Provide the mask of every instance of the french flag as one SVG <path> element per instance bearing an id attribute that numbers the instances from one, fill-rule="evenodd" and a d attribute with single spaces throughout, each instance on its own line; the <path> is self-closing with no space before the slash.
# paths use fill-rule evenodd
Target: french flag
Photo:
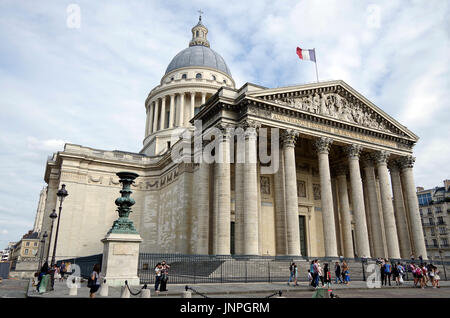
<path id="1" fill-rule="evenodd" d="M 298 47 L 297 46 L 296 52 L 300 59 L 304 60 L 308 60 L 316 62 L 315 49 L 302 49 Z"/>

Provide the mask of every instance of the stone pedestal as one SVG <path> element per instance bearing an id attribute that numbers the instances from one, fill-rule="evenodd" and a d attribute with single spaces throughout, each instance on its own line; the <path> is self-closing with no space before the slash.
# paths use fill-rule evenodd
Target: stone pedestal
<path id="1" fill-rule="evenodd" d="M 104 245 L 102 267 L 101 271 L 109 286 L 123 286 L 127 280 L 128 281 L 128 285 L 133 286 L 141 285 L 137 274 L 138 270 L 139 246 L 142 240 L 139 234 L 129 234 L 109 233 L 102 241 Z"/>

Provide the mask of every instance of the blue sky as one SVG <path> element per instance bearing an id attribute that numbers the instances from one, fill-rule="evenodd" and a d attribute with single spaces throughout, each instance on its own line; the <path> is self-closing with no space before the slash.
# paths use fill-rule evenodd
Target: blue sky
<path id="1" fill-rule="evenodd" d="M 151 89 L 158 84 L 173 56 L 188 46 L 191 37 L 190 28 L 197 23 L 199 9 L 203 10 L 203 22 L 209 29 L 208 35 L 212 48 L 225 58 L 238 87 L 249 81 L 269 88 L 315 81 L 314 63 L 299 60 L 295 53 L 295 47 L 316 48 L 320 80 L 342 79 L 421 138 L 415 148 L 416 163 L 415 168 L 416 184 L 430 188 L 441 184 L 445 178 L 450 178 L 448 160 L 450 156 L 449 137 L 450 128 L 449 93 L 449 1 L 283 1 L 225 1 L 4 1 L 0 3 L 0 179 L 0 248 L 5 247 L 8 241 L 16 241 L 28 230 L 32 228 L 40 191 L 45 185 L 43 178 L 47 156 L 62 149 L 65 142 L 102 149 L 138 152 L 141 148 L 145 123 L 144 101 Z M 76 4 L 80 10 L 80 28 L 69 28 L 72 11 L 67 11 L 70 4 Z"/>

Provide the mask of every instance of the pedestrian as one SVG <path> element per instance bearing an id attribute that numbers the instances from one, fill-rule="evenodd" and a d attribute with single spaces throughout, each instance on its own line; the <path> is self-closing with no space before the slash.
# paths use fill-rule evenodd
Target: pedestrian
<path id="1" fill-rule="evenodd" d="M 400 277 L 399 273 L 398 264 L 394 264 L 396 263 L 392 264 L 392 275 L 393 279 L 395 282 L 398 287 L 400 285 L 399 278 Z"/>
<path id="2" fill-rule="evenodd" d="M 313 287 L 317 288 L 319 283 L 319 266 L 318 261 L 317 259 L 313 261 Z"/>
<path id="3" fill-rule="evenodd" d="M 392 266 L 387 259 L 385 264 L 384 271 L 384 285 L 387 286 L 387 281 L 389 281 L 389 286 L 391 286 L 391 280 L 392 270 Z"/>
<path id="4" fill-rule="evenodd" d="M 348 264 L 345 262 L 343 262 L 342 268 L 344 281 L 345 282 L 343 283 L 348 285 L 350 281 L 349 268 Z"/>
<path id="5" fill-rule="evenodd" d="M 167 291 L 167 287 L 168 275 L 170 267 L 166 262 L 165 260 L 164 260 L 161 265 L 162 265 L 161 276 L 161 280 L 160 291 Z"/>
<path id="6" fill-rule="evenodd" d="M 161 263 L 157 263 L 157 265 L 155 267 L 155 292 L 158 293 L 159 293 L 159 291 L 158 289 L 161 282 L 162 269 L 162 265 Z"/>
<path id="7" fill-rule="evenodd" d="M 435 267 L 432 265 L 428 267 L 428 276 L 429 276 L 432 287 L 432 288 L 436 288 L 435 285 L 435 269 L 434 271 Z"/>
<path id="8" fill-rule="evenodd" d="M 399 262 L 398 262 L 397 266 L 399 277 L 399 285 L 402 285 L 404 281 L 405 269 L 403 265 Z"/>
<path id="9" fill-rule="evenodd" d="M 289 275 L 289 279 L 287 285 L 289 286 L 291 281 L 293 281 L 294 277 L 294 269 L 295 263 L 294 261 L 291 265 L 290 263 L 289 270 L 290 274 Z"/>
<path id="10" fill-rule="evenodd" d="M 50 271 L 49 271 L 51 283 L 51 287 L 50 290 L 54 290 L 54 287 L 55 275 L 57 275 L 57 272 L 58 268 L 57 264 L 53 264 L 51 267 Z"/>
<path id="11" fill-rule="evenodd" d="M 318 263 L 318 272 L 320 281 L 322 285 L 323 288 L 324 285 L 324 274 L 322 266 L 321 267 L 320 263 Z"/>
<path id="12" fill-rule="evenodd" d="M 440 277 L 439 275 L 440 271 L 436 268 L 438 267 L 435 267 L 433 268 L 434 272 L 434 277 L 435 287 L 440 288 L 439 281 L 440 281 Z"/>
<path id="13" fill-rule="evenodd" d="M 37 287 L 36 287 L 38 292 L 41 292 L 41 288 L 40 287 L 42 283 L 43 278 L 48 272 L 48 262 L 45 262 L 41 268 L 40 271 L 38 278 L 38 280 Z M 45 291 L 45 287 L 43 290 Z"/>
<path id="14" fill-rule="evenodd" d="M 381 259 L 380 268 L 380 270 L 381 282 L 383 286 L 385 283 L 385 267 L 386 263 L 384 258 Z"/>
<path id="15" fill-rule="evenodd" d="M 100 286 L 100 276 L 99 278 L 100 270 L 100 266 L 99 264 L 95 264 L 88 280 L 88 287 L 90 287 L 90 298 L 95 298 L 95 294 L 98 290 Z"/>
<path id="16" fill-rule="evenodd" d="M 66 270 L 66 265 L 64 261 L 63 260 L 59 268 L 60 277 L 59 281 L 60 279 L 60 281 L 64 279 L 64 275 Z"/>
<path id="17" fill-rule="evenodd" d="M 297 265 L 294 265 L 294 286 L 298 286 L 298 269 Z"/>
<path id="18" fill-rule="evenodd" d="M 336 261 L 335 266 L 335 283 L 337 284 L 339 279 L 339 283 L 342 283 L 341 274 L 341 267 L 338 261 L 337 263 Z"/>
<path id="19" fill-rule="evenodd" d="M 325 262 L 323 272 L 324 276 L 324 280 L 325 284 L 327 284 L 328 289 L 331 283 L 331 274 L 329 270 L 329 266 L 327 262 L 326 264 Z"/>
<path id="20" fill-rule="evenodd" d="M 308 275 L 307 277 L 310 285 L 312 285 L 313 277 L 311 273 L 311 271 L 312 270 L 308 269 Z"/>

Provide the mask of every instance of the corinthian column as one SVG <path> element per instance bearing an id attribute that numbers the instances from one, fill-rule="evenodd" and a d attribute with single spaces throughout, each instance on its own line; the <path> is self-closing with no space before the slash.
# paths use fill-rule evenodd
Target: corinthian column
<path id="1" fill-rule="evenodd" d="M 209 193 L 210 195 L 209 183 L 210 165 L 203 160 L 201 160 L 197 168 L 194 172 L 193 180 L 195 187 L 193 199 L 193 210 L 196 215 L 196 219 L 194 220 L 197 224 L 192 227 L 197 232 L 191 234 L 196 238 L 195 243 L 194 254 L 208 254 L 209 230 Z M 201 147 L 196 151 L 203 152 L 203 147 Z M 198 157 L 202 153 L 196 154 Z"/>
<path id="2" fill-rule="evenodd" d="M 215 162 L 215 166 L 214 175 L 215 179 L 214 200 L 214 213 L 216 225 L 215 227 L 214 254 L 221 255 L 230 255 L 230 229 L 231 191 L 230 168 L 230 133 L 222 126 L 222 135 L 219 136 L 218 145 L 216 149 L 218 151 L 217 162 Z"/>
<path id="3" fill-rule="evenodd" d="M 162 99 L 161 110 L 160 129 L 161 130 L 165 129 L 165 124 L 166 106 L 166 98 L 165 95 Z"/>
<path id="4" fill-rule="evenodd" d="M 352 238 L 351 221 L 351 217 L 348 197 L 347 180 L 346 176 L 347 170 L 345 167 L 338 167 L 336 170 L 336 176 L 338 183 L 338 192 L 340 208 L 341 222 L 341 227 L 343 242 L 344 257 L 349 258 L 353 258 L 354 254 Z"/>
<path id="5" fill-rule="evenodd" d="M 158 113 L 159 109 L 159 105 L 158 100 L 156 100 L 152 103 L 154 103 L 154 109 L 155 107 L 153 122 L 153 132 L 159 131 L 158 130 L 158 118 L 159 114 Z"/>
<path id="6" fill-rule="evenodd" d="M 350 174 L 350 180 L 352 192 L 353 213 L 355 221 L 355 228 L 357 251 L 358 257 L 370 257 L 370 249 L 365 211 L 362 181 L 360 172 L 359 155 L 362 147 L 358 145 L 351 145 L 344 148 L 348 155 L 349 168 Z"/>
<path id="7" fill-rule="evenodd" d="M 170 101 L 169 118 L 169 127 L 167 128 L 173 128 L 174 122 L 175 104 L 175 96 L 174 94 L 170 94 Z"/>
<path id="8" fill-rule="evenodd" d="M 259 255 L 259 230 L 258 207 L 257 167 L 257 136 L 255 123 L 250 122 L 246 122 L 245 141 L 245 157 L 243 187 L 244 212 L 243 216 L 244 232 L 244 255 Z"/>
<path id="9" fill-rule="evenodd" d="M 381 257 L 385 258 L 386 256 L 384 251 L 383 236 L 380 214 L 378 207 L 376 187 L 375 169 L 373 159 L 368 153 L 363 158 L 362 163 L 365 176 L 365 180 L 367 187 L 367 193 L 370 213 L 369 214 L 371 229 L 373 249 L 373 253 L 372 257 Z"/>
<path id="10" fill-rule="evenodd" d="M 390 154 L 385 151 L 380 151 L 375 153 L 375 158 L 377 165 L 378 177 L 379 175 L 380 192 L 382 204 L 383 215 L 386 239 L 387 246 L 388 250 L 388 257 L 397 259 L 400 258 L 400 252 L 398 240 L 397 230 L 395 220 L 392 196 L 391 191 L 391 186 L 389 180 L 389 175 L 387 165 L 387 160 Z"/>
<path id="11" fill-rule="evenodd" d="M 190 118 L 191 120 L 194 116 L 195 110 L 195 94 L 197 93 L 193 92 L 190 92 L 191 99 L 190 106 Z"/>
<path id="12" fill-rule="evenodd" d="M 301 255 L 300 244 L 299 229 L 298 208 L 297 185 L 295 157 L 295 143 L 298 133 L 292 130 L 283 131 L 281 136 L 282 142 L 284 160 L 285 170 L 285 174 L 284 178 L 285 182 L 285 197 L 286 219 L 287 241 L 287 254 L 295 256 Z"/>
<path id="13" fill-rule="evenodd" d="M 179 113 L 178 124 L 179 128 L 180 127 L 184 125 L 184 93 L 180 93 Z"/>
<path id="14" fill-rule="evenodd" d="M 411 231 L 415 252 L 415 257 L 421 256 L 425 259 L 428 259 L 425 244 L 421 220 L 419 210 L 418 202 L 414 180 L 413 171 L 413 166 L 415 161 L 415 157 L 409 156 L 400 158 L 402 183 L 404 184 L 406 201 L 408 208 Z"/>
<path id="15" fill-rule="evenodd" d="M 402 189 L 400 173 L 398 162 L 394 161 L 389 161 L 388 167 L 390 171 L 394 205 L 394 209 L 396 221 L 397 230 L 399 241 L 400 252 L 401 258 L 406 259 L 410 257 L 411 253 L 411 249 L 410 238 L 408 228 L 408 224 Z"/>
<path id="16" fill-rule="evenodd" d="M 286 215 L 285 188 L 285 182 L 284 155 L 282 149 L 278 148 L 278 154 L 274 153 L 274 155 L 278 155 L 279 161 L 279 167 L 274 176 L 275 215 L 276 248 L 276 255 L 287 255 L 287 243 L 286 234 L 287 230 Z"/>
<path id="17" fill-rule="evenodd" d="M 336 233 L 334 218 L 334 213 L 330 173 L 329 162 L 329 151 L 333 140 L 329 138 L 322 137 L 315 140 L 315 147 L 318 153 L 319 169 L 320 178 L 321 200 L 322 217 L 323 223 L 323 228 L 325 251 L 326 256 L 334 257 L 338 256 L 337 250 Z"/>

